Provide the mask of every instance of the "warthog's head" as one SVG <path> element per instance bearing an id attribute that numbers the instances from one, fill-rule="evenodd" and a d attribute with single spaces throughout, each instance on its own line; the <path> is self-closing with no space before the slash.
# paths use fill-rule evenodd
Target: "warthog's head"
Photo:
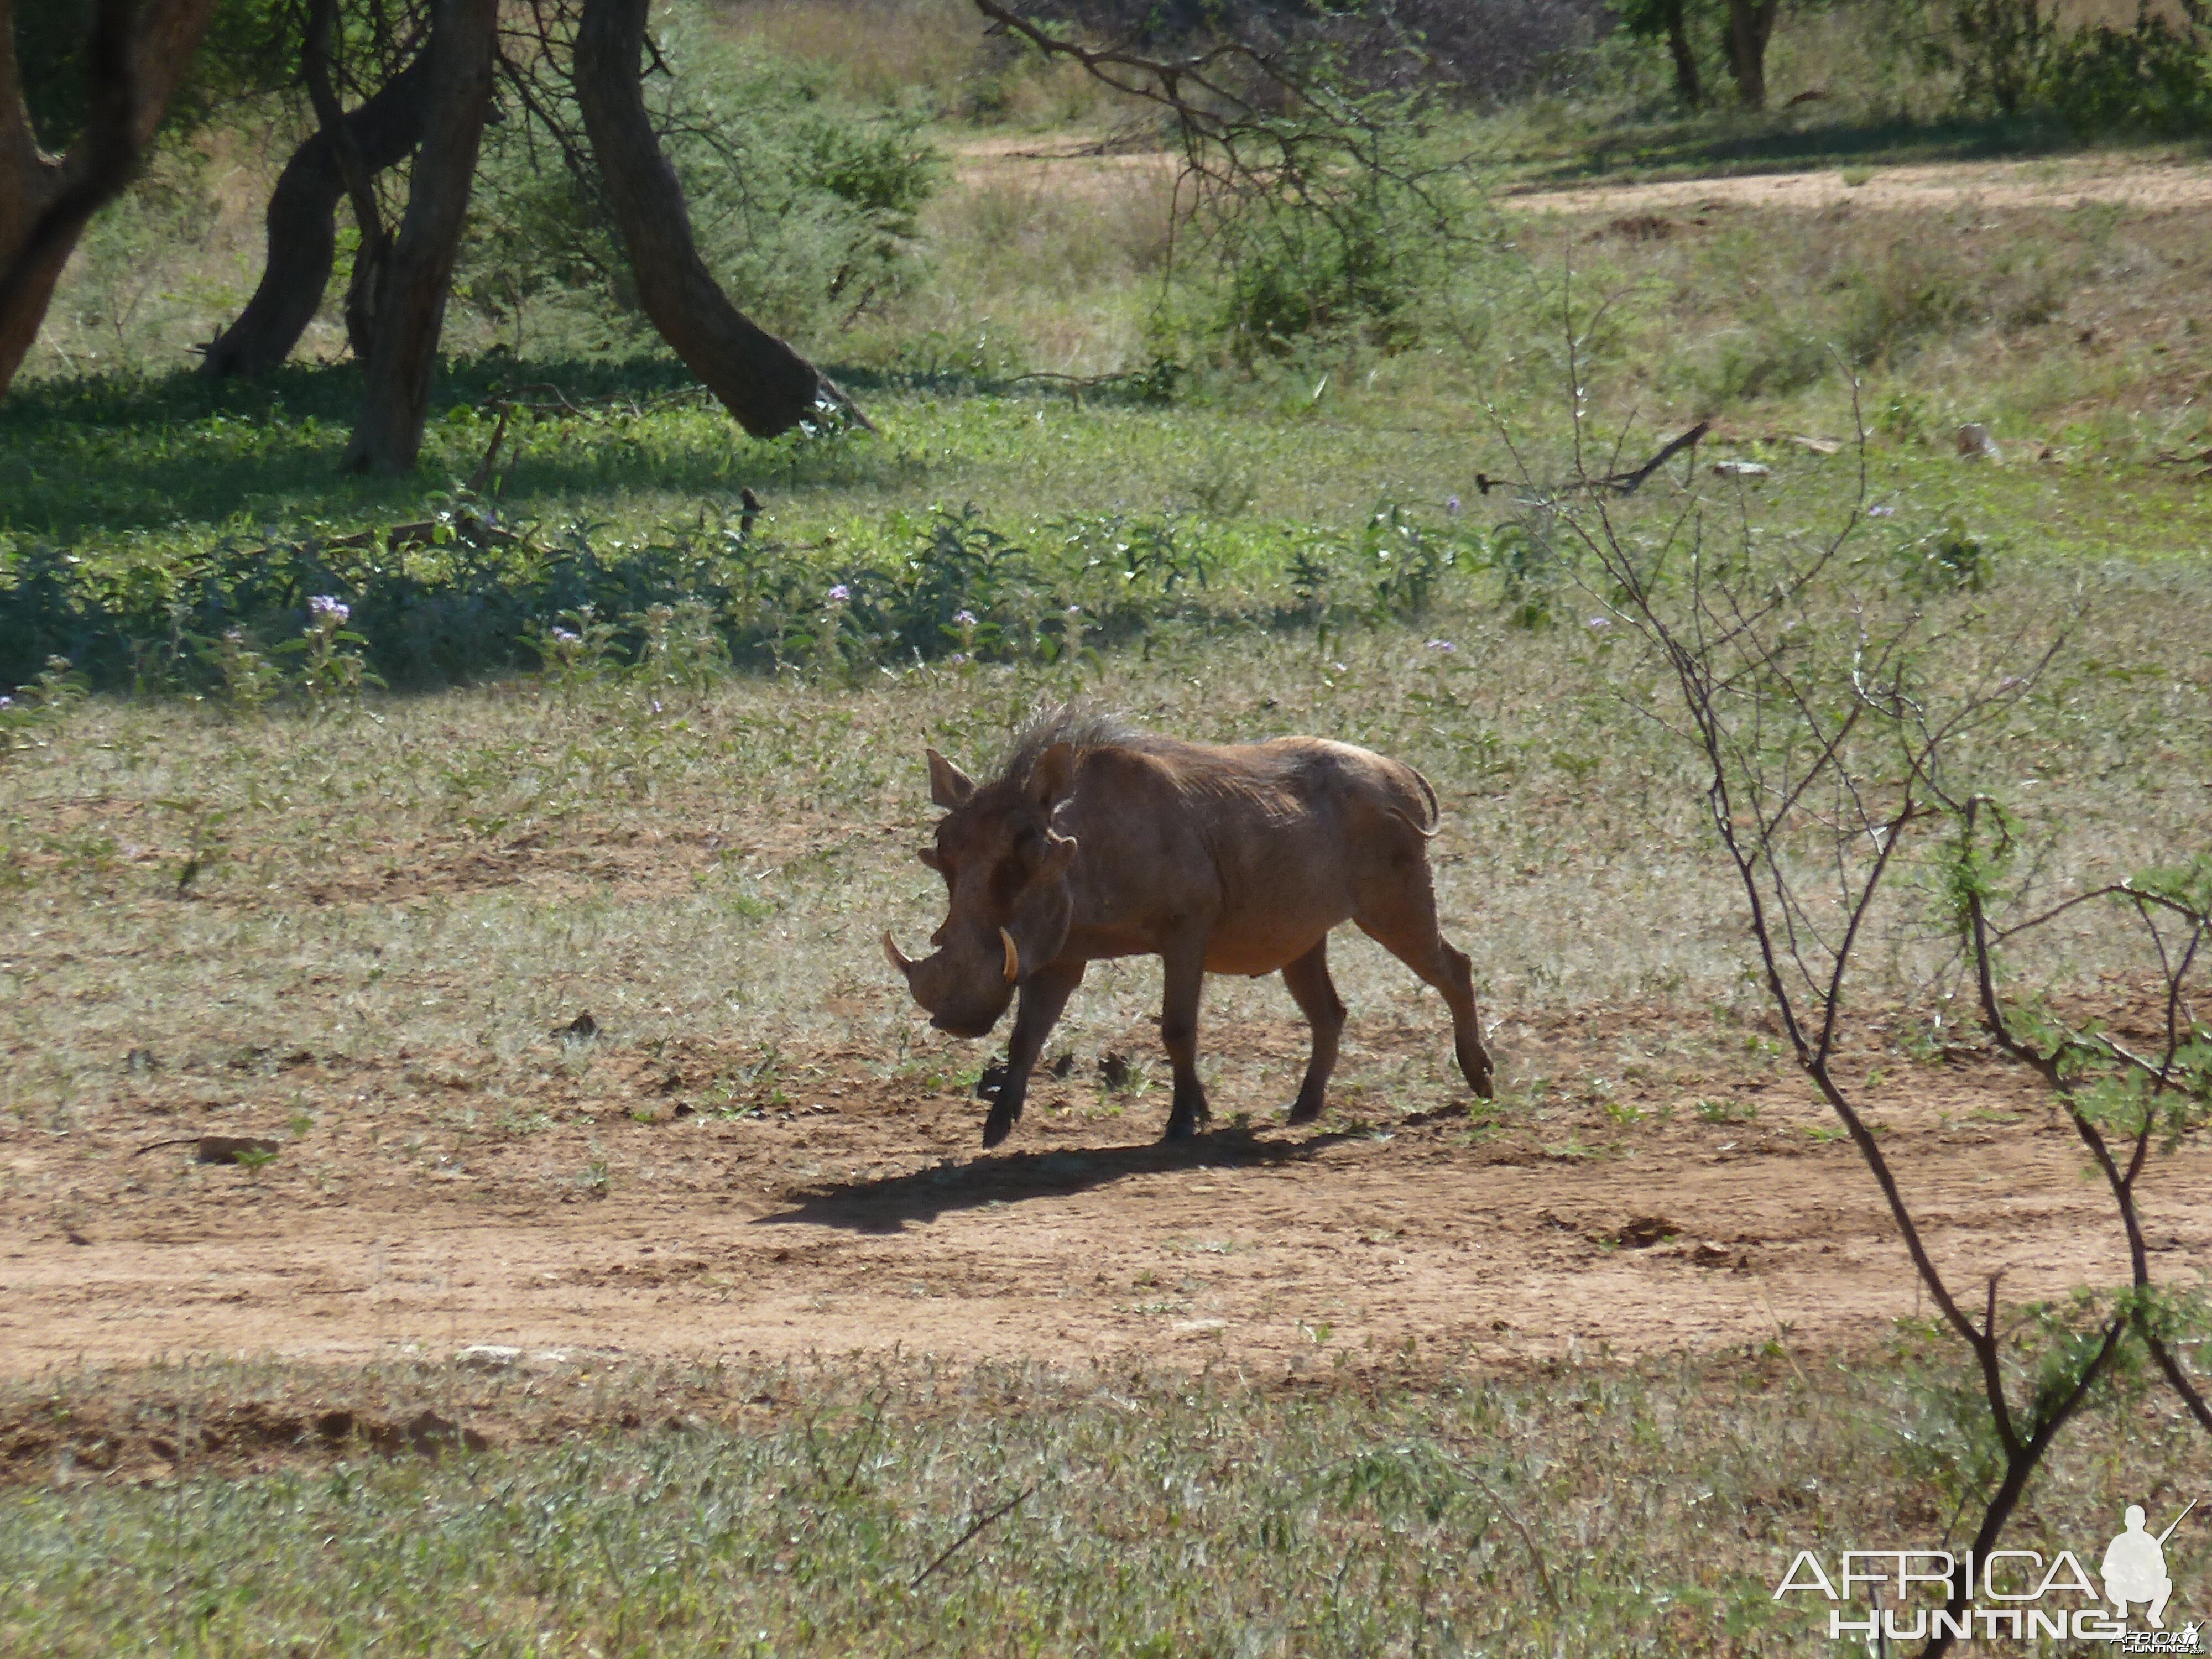
<path id="1" fill-rule="evenodd" d="M 927 751 L 933 802 L 948 811 L 920 859 L 944 877 L 949 893 L 949 915 L 932 937 L 934 953 L 919 962 L 906 958 L 887 930 L 883 939 L 886 953 L 936 1027 L 963 1038 L 987 1036 L 1011 1003 L 1020 980 L 1056 957 L 1067 935 L 1073 912 L 1069 878 L 1078 842 L 1051 829 L 1052 814 L 1073 785 L 1074 756 L 1068 744 L 1045 749 L 1030 765 L 982 787 L 933 749 Z"/>

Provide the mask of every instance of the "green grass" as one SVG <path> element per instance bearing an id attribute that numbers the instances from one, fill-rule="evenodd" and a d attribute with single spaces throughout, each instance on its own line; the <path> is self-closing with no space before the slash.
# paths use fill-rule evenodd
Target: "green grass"
<path id="1" fill-rule="evenodd" d="M 1772 1595 L 1796 1553 L 1934 1542 L 1957 1504 L 1968 1382 L 1912 1337 L 1863 1361 L 1797 1359 L 1779 1336 L 1760 1352 L 1626 1368 L 1588 1353 L 1516 1373 L 1433 1372 L 1418 1355 L 1321 1354 L 1307 1377 L 1272 1382 L 1145 1371 L 861 1365 L 811 1370 L 565 1368 L 475 1379 L 455 1367 L 398 1364 L 369 1375 L 216 1366 L 136 1378 L 130 1396 L 102 1398 L 94 1379 L 8 1390 L 9 1418 L 59 1483 L 0 1492 L 0 1644 L 11 1652 L 786 1653 L 838 1651 L 1222 1654 L 1744 1655 L 1802 1651 L 1825 1636 L 1825 1603 Z M 2021 1548 L 2093 1550 L 2126 1504 L 2212 1476 L 2205 1443 L 2170 1415 L 2123 1397 L 2070 1435 L 2007 1541 Z M 313 1426 L 337 1409 L 365 1425 L 423 1406 L 514 1443 L 483 1454 L 388 1461 Z M 2202 1605 L 2203 1570 L 2194 1552 L 2178 1578 L 2181 1603 Z M 87 1479 L 103 1465 L 137 1470 L 143 1485 Z"/>

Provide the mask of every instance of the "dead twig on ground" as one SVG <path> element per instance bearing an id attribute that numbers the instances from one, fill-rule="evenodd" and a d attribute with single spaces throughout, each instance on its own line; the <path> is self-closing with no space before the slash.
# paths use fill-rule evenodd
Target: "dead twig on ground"
<path id="1" fill-rule="evenodd" d="M 911 1580 L 907 1587 L 909 1591 L 915 1589 L 943 1567 L 960 1550 L 993 1524 L 1002 1518 L 1033 1494 L 1036 1488 L 1033 1484 L 999 1507 L 981 1516 L 958 1538 Z"/>

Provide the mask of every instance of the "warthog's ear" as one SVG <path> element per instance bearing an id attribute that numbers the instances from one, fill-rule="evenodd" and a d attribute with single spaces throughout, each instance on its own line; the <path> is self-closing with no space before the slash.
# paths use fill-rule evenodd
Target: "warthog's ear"
<path id="1" fill-rule="evenodd" d="M 932 800 L 937 806 L 950 810 L 963 805 L 974 793 L 975 786 L 968 775 L 933 748 L 926 750 L 930 774 Z"/>
<path id="2" fill-rule="evenodd" d="M 924 847 L 919 850 L 917 856 L 925 866 L 942 874 L 945 867 L 944 860 L 933 847 Z"/>
<path id="3" fill-rule="evenodd" d="M 1046 838 L 1046 850 L 1036 872 L 1036 879 L 1057 879 L 1072 866 L 1079 845 L 1077 838 L 1048 831 Z"/>
<path id="4" fill-rule="evenodd" d="M 1030 775 L 1026 792 L 1032 803 L 1048 812 L 1053 806 L 1069 794 L 1073 785 L 1074 756 L 1071 744 L 1063 742 L 1050 746 L 1037 759 Z"/>

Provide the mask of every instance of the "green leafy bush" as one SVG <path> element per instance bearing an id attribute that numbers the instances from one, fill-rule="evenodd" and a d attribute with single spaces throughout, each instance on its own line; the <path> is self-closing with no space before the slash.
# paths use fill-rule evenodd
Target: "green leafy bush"
<path id="1" fill-rule="evenodd" d="M 2055 41 L 2043 60 L 2038 87 L 2041 100 L 2069 126 L 2082 135 L 2128 131 L 2179 135 L 2212 131 L 2212 38 L 2194 21 L 2176 25 L 2145 9 L 2128 31 L 2101 26 L 2086 28 Z"/>
<path id="2" fill-rule="evenodd" d="M 243 711 L 290 690 L 321 708 L 352 701 L 364 685 L 434 686 L 502 669 L 538 667 L 568 686 L 630 668 L 684 689 L 731 669 L 793 666 L 836 673 L 874 665 L 947 659 L 1046 660 L 1135 635 L 1168 616 L 1236 614 L 1251 622 L 1344 627 L 1423 615 L 1454 575 L 1497 568 L 1506 603 L 1528 609 L 1557 574 L 1516 559 L 1510 534 L 1423 526 L 1387 502 L 1353 532 L 1300 526 L 1279 562 L 1265 555 L 1231 596 L 1208 592 L 1224 553 L 1206 526 L 1174 515 L 1068 515 L 1034 523 L 1019 540 L 969 506 L 890 514 L 879 525 L 805 545 L 749 533 L 741 515 L 708 514 L 626 538 L 585 520 L 552 526 L 512 523 L 465 493 L 391 548 L 362 533 L 337 538 L 271 528 L 258 543 L 234 535 L 196 550 L 149 543 L 126 558 L 86 562 L 40 541 L 0 559 L 0 685 L 31 682 L 48 657 L 65 657 L 97 681 L 149 693 L 203 688 Z"/>
<path id="3" fill-rule="evenodd" d="M 2069 27 L 2056 6 L 2045 0 L 1952 0 L 1947 27 L 1929 38 L 1930 60 L 1956 73 L 1959 101 L 1968 109 L 1992 108 L 2006 116 L 2054 116 L 2081 136 L 2130 131 L 2182 135 L 2212 130 L 2212 36 L 2202 0 L 2184 0 L 2177 15 L 2159 11 L 2140 0 L 2133 26 L 2122 30 L 2104 23 Z"/>
<path id="4" fill-rule="evenodd" d="M 686 13 L 677 14 L 665 50 L 684 59 L 684 75 L 649 80 L 662 147 L 684 185 L 701 257 L 732 300 L 767 329 L 795 337 L 821 337 L 866 307 L 904 290 L 921 270 L 915 216 L 935 187 L 939 161 L 914 116 L 843 111 L 825 105 L 784 65 L 732 53 Z M 519 353 L 550 331 L 567 344 L 607 350 L 649 333 L 637 311 L 636 290 L 572 105 L 564 100 L 541 112 L 519 110 L 487 131 L 466 244 L 456 275 L 457 290 Z"/>

